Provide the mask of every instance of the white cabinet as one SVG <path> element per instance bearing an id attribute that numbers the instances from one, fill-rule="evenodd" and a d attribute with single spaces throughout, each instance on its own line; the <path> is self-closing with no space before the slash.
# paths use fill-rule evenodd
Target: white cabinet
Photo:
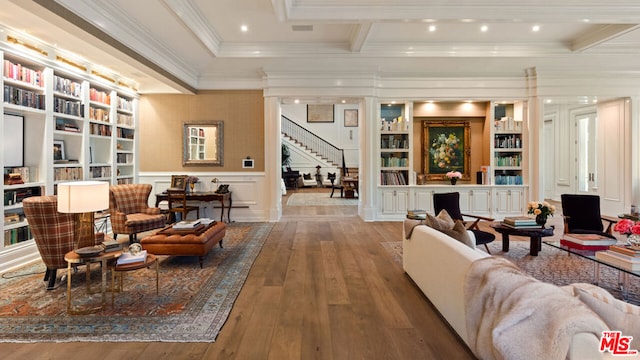
<path id="1" fill-rule="evenodd" d="M 525 188 L 521 187 L 495 187 L 493 197 L 495 201 L 494 217 L 497 219 L 501 219 L 507 216 L 520 216 L 524 214 L 526 206 Z"/>
<path id="2" fill-rule="evenodd" d="M 380 211 L 383 216 L 387 215 L 400 215 L 404 216 L 407 212 L 409 203 L 409 189 L 405 187 L 406 188 L 386 188 L 380 191 L 381 201 L 382 205 Z"/>
<path id="3" fill-rule="evenodd" d="M 412 190 L 412 194 L 413 202 L 411 206 L 412 209 L 419 209 L 424 210 L 428 213 L 433 214 L 433 195 L 434 191 L 432 189 L 424 188 L 416 188 Z"/>

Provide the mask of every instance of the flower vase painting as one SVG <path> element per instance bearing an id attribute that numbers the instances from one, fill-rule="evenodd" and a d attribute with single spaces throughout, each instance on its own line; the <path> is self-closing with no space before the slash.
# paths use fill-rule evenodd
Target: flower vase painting
<path id="1" fill-rule="evenodd" d="M 471 155 L 470 146 L 470 125 L 468 121 L 441 121 L 425 120 L 423 123 L 423 149 L 422 158 L 424 171 L 428 180 L 450 180 L 452 184 L 460 180 L 470 180 L 470 159 Z M 446 174 L 454 172 L 460 174 L 455 180 Z"/>

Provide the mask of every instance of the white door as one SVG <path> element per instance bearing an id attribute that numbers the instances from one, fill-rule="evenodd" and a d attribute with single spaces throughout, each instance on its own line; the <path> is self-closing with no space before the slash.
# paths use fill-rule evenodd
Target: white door
<path id="1" fill-rule="evenodd" d="M 576 137 L 576 189 L 578 194 L 597 194 L 597 188 L 596 169 L 597 165 L 596 156 L 596 144 L 597 115 L 595 111 L 576 115 L 575 119 Z"/>

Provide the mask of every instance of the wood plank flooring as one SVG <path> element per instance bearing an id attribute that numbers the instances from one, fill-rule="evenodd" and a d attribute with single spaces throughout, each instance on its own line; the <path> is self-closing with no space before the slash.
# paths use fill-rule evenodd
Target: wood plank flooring
<path id="1" fill-rule="evenodd" d="M 227 321 L 215 343 L 74 343 L 0 344 L 0 353 L 4 360 L 19 359 L 92 359 L 302 359 L 474 359 L 473 355 L 441 319 L 423 295 L 381 246 L 380 242 L 399 240 L 402 232 L 400 222 L 365 223 L 357 217 L 356 206 L 321 206 L 295 207 L 283 206 L 283 218 L 275 226 L 256 261 Z M 302 191 L 323 191 L 327 189 Z"/>

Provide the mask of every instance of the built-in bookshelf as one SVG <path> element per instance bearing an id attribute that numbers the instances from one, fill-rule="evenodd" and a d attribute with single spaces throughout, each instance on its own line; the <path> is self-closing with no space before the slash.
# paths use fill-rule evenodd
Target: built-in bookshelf
<path id="1" fill-rule="evenodd" d="M 55 195 L 58 183 L 69 181 L 96 179 L 113 183 L 135 183 L 137 179 L 137 145 L 136 124 L 138 96 L 133 89 L 122 87 L 118 81 L 109 81 L 105 76 L 97 76 L 90 68 L 59 59 L 54 49 L 48 49 L 48 56 L 43 53 L 19 49 L 0 41 L 0 63 L 3 67 L 2 72 L 3 100 L 1 104 L 4 124 L 10 116 L 24 123 L 19 134 L 0 125 L 0 136 L 5 142 L 15 136 L 21 137 L 24 145 L 23 164 L 9 166 L 0 156 L 5 174 L 20 174 L 20 182 L 9 184 L 6 179 L 2 187 L 4 198 L 2 209 L 4 216 L 3 230 L 0 239 L 0 271 L 10 266 L 17 261 L 29 261 L 39 256 L 28 225 L 24 217 L 21 200 L 28 196 Z"/>
<path id="2" fill-rule="evenodd" d="M 496 105 L 495 112 L 500 117 L 494 120 L 493 142 L 492 146 L 493 152 L 493 161 L 494 185 L 523 185 L 523 150 L 524 146 L 523 127 L 523 111 L 522 104 L 500 104 Z"/>
<path id="3" fill-rule="evenodd" d="M 380 185 L 409 185 L 411 148 L 410 121 L 405 114 L 406 112 L 404 104 L 380 104 L 380 113 L 379 155 L 380 163 L 379 181 Z"/>

